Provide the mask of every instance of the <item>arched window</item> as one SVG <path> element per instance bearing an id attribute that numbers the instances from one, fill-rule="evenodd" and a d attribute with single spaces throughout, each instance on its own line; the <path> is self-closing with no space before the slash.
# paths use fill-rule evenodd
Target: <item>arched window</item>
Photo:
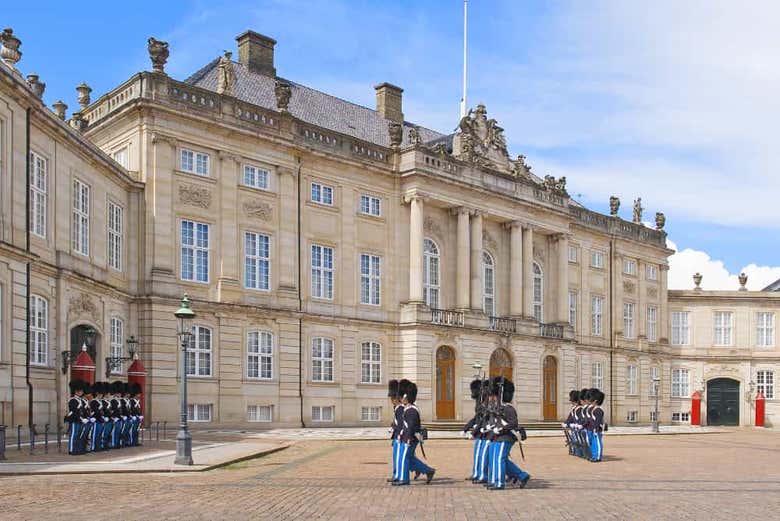
<path id="1" fill-rule="evenodd" d="M 495 316 L 495 268 L 492 256 L 487 252 L 483 252 L 482 259 L 483 281 L 483 311 L 489 316 Z"/>
<path id="2" fill-rule="evenodd" d="M 211 363 L 212 359 L 212 330 L 203 326 L 195 325 L 192 329 L 192 334 L 186 354 L 186 371 L 188 376 L 212 376 L 212 371 Z"/>
<path id="3" fill-rule="evenodd" d="M 539 264 L 535 262 L 533 264 L 533 310 L 535 319 L 540 322 L 543 322 L 543 273 Z"/>
<path id="4" fill-rule="evenodd" d="M 424 238 L 424 261 L 423 286 L 424 300 L 427 305 L 432 308 L 439 308 L 439 258 L 439 250 L 436 244 L 430 238 Z"/>

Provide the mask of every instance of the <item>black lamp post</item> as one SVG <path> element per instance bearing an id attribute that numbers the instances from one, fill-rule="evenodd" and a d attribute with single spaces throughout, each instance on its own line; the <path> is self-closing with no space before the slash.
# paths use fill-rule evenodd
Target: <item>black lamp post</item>
<path id="1" fill-rule="evenodd" d="M 178 338 L 180 339 L 181 351 L 181 412 L 180 425 L 176 440 L 176 451 L 175 464 L 189 465 L 193 465 L 192 452 L 192 441 L 191 436 L 188 430 L 187 419 L 187 375 L 186 366 L 187 350 L 192 334 L 192 321 L 196 315 L 190 307 L 190 302 L 187 294 L 185 294 L 181 301 L 181 308 L 174 313 L 178 321 L 177 328 Z"/>
<path id="2" fill-rule="evenodd" d="M 655 376 L 652 381 L 653 381 L 654 391 L 655 404 L 654 411 L 654 416 L 652 424 L 652 432 L 657 433 L 659 432 L 659 403 L 660 381 L 661 381 L 659 376 Z"/>
<path id="3" fill-rule="evenodd" d="M 122 364 L 125 361 L 130 361 L 134 360 L 137 352 L 138 340 L 132 335 L 126 341 L 128 348 L 128 356 L 110 356 L 105 358 L 106 364 L 105 376 L 108 379 L 113 371 L 117 370 L 121 370 Z"/>

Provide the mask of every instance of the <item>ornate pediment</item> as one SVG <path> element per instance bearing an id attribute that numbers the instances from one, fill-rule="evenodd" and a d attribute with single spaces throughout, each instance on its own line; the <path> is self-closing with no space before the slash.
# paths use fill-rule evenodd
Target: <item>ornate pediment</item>
<path id="1" fill-rule="evenodd" d="M 85 315 L 91 318 L 97 323 L 99 319 L 99 312 L 96 303 L 96 299 L 84 293 L 79 292 L 77 293 L 72 293 L 69 299 L 68 314 L 69 320 L 84 317 Z"/>
<path id="2" fill-rule="evenodd" d="M 476 109 L 470 109 L 467 115 L 463 116 L 459 123 L 459 129 L 453 140 L 453 155 L 462 160 L 480 167 L 487 167 L 508 173 L 512 173 L 513 165 L 508 156 L 506 141 L 503 133 L 504 129 L 498 125 L 496 119 L 488 119 L 486 109 L 483 104 L 479 104 Z"/>
<path id="3" fill-rule="evenodd" d="M 180 185 L 178 190 L 179 192 L 179 201 L 184 204 L 198 207 L 204 209 L 209 209 L 211 202 L 211 193 L 208 189 L 194 185 Z"/>

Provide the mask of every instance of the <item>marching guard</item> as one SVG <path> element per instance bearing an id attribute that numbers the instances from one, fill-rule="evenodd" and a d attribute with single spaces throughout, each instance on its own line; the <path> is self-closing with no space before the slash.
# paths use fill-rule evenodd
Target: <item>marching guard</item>
<path id="1" fill-rule="evenodd" d="M 566 421 L 562 424 L 569 448 L 569 454 L 577 456 L 592 462 L 602 462 L 603 450 L 603 432 L 608 431 L 608 426 L 604 420 L 604 412 L 601 406 L 605 398 L 605 394 L 597 388 L 570 391 L 570 400 L 573 406 Z"/>
<path id="2" fill-rule="evenodd" d="M 400 444 L 396 456 L 397 479 L 392 482 L 392 486 L 404 486 L 410 484 L 410 471 L 418 472 L 426 475 L 426 484 L 430 484 L 436 471 L 414 456 L 418 445 L 422 445 L 426 436 L 422 428 L 419 410 L 415 404 L 417 392 L 417 386 L 411 381 L 404 379 L 399 382 L 399 396 L 404 407 L 398 439 Z"/>
<path id="3" fill-rule="evenodd" d="M 393 419 L 389 430 L 392 444 L 392 476 L 386 480 L 391 483 L 400 479 L 398 472 L 397 458 L 400 444 L 399 437 L 403 416 L 404 407 L 400 400 L 399 393 L 399 381 L 394 379 L 388 382 L 388 397 L 390 398 L 393 408 Z"/>
<path id="4" fill-rule="evenodd" d="M 85 453 L 85 449 L 82 443 L 82 431 L 84 428 L 84 424 L 88 423 L 83 410 L 84 404 L 82 397 L 84 390 L 85 383 L 79 380 L 69 382 L 71 396 L 68 401 L 68 412 L 66 413 L 65 420 L 69 425 L 68 438 L 68 453 L 71 455 L 77 455 Z"/>
<path id="5" fill-rule="evenodd" d="M 514 393 L 514 384 L 503 377 L 495 377 L 492 383 L 490 393 L 495 406 L 487 427 L 491 440 L 489 451 L 490 462 L 489 469 L 489 482 L 487 486 L 488 490 L 501 490 L 505 488 L 508 476 L 510 482 L 521 488 L 525 488 L 531 476 L 509 459 L 509 454 L 514 443 L 524 441 L 526 437 L 524 429 L 518 425 L 517 412 L 511 404 Z"/>

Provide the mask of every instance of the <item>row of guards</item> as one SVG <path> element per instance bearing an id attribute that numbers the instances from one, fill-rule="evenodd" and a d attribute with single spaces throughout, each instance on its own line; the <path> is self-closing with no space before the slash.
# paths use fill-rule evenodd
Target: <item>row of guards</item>
<path id="1" fill-rule="evenodd" d="M 690 421 L 692 426 L 702 426 L 702 421 L 701 410 L 702 396 L 699 391 L 695 391 L 691 397 L 691 408 Z M 758 392 L 755 398 L 755 427 L 765 427 L 765 417 L 766 399 L 764 393 Z"/>
<path id="2" fill-rule="evenodd" d="M 95 383 L 96 364 L 90 355 L 84 347 L 71 365 L 71 381 L 82 381 L 91 385 Z M 135 357 L 127 372 L 127 382 L 129 385 L 138 384 L 141 390 L 140 398 L 142 414 L 145 414 L 145 380 L 147 373 L 139 358 Z"/>

